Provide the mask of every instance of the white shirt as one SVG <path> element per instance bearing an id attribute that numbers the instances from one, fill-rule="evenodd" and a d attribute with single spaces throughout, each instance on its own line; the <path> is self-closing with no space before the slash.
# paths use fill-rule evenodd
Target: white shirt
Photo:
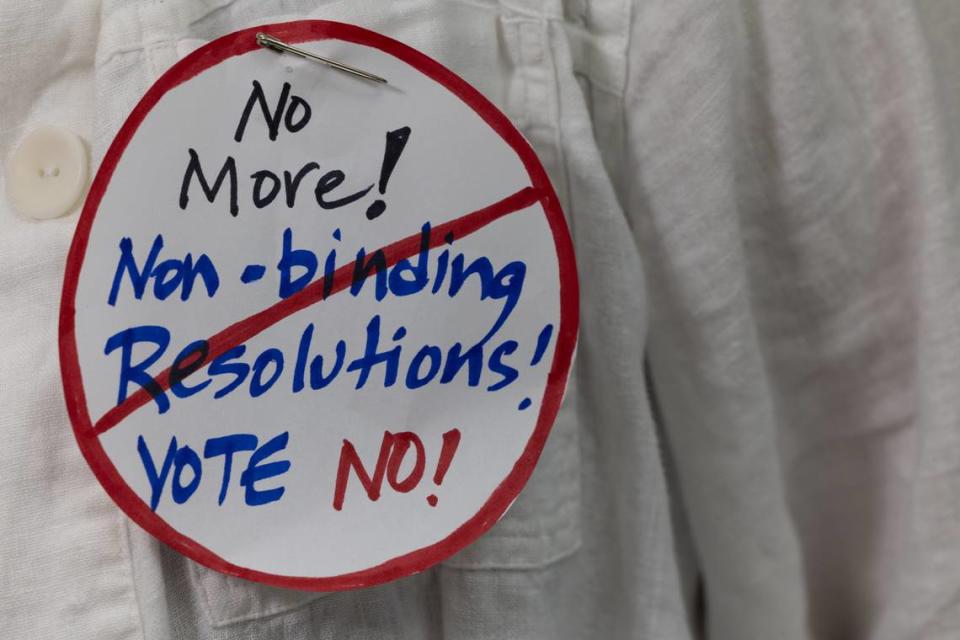
<path id="1" fill-rule="evenodd" d="M 216 0 L 5 2 L 0 9 L 0 151 L 5 158 L 25 134 L 44 123 L 70 128 L 87 141 L 94 167 L 130 109 L 155 79 L 179 58 L 219 35 L 252 25 L 303 18 L 349 21 L 407 42 L 455 70 L 505 111 L 534 145 L 563 203 L 575 243 L 581 282 L 581 338 L 569 393 L 534 477 L 504 519 L 478 542 L 431 571 L 376 588 L 329 594 L 283 591 L 223 576 L 181 557 L 129 523 L 101 489 L 74 444 L 60 384 L 56 326 L 64 261 L 78 214 L 47 221 L 26 220 L 0 199 L 0 621 L 10 638 L 521 638 L 695 638 L 702 630 L 713 639 L 954 638 L 960 630 L 960 333 L 960 286 L 958 182 L 960 175 L 960 5 L 876 0 L 868 9 L 857 2 L 637 0 L 358 0 L 336 2 Z"/>

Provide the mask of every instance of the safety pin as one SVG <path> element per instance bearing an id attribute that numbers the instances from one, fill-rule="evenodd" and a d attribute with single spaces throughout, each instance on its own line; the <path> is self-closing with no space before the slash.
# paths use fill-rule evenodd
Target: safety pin
<path id="1" fill-rule="evenodd" d="M 261 32 L 256 34 L 256 42 L 261 46 L 266 47 L 281 52 L 289 52 L 304 58 L 316 61 L 333 68 L 371 81 L 383 84 L 387 84 L 387 80 L 381 77 L 345 64 L 328 59 L 302 49 L 287 44 L 270 35 Z"/>

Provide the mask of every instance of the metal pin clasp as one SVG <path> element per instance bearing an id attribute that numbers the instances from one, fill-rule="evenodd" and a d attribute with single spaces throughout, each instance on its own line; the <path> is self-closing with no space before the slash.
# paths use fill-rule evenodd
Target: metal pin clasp
<path id="1" fill-rule="evenodd" d="M 387 84 L 387 80 L 379 76 L 336 61 L 325 58 L 313 53 L 287 44 L 268 34 L 258 32 L 255 37 L 258 45 L 281 52 L 286 52 L 294 54 L 304 58 L 316 61 L 330 67 L 362 78 L 371 81 L 383 84 Z"/>

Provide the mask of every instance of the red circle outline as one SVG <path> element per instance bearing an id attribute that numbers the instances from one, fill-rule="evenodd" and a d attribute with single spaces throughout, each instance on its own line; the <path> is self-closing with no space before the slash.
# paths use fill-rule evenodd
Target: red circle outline
<path id="1" fill-rule="evenodd" d="M 98 480 L 117 505 L 146 531 L 193 560 L 222 573 L 278 587 L 306 590 L 340 590 L 377 585 L 427 569 L 469 544 L 495 524 L 526 484 L 542 451 L 562 400 L 577 338 L 579 318 L 577 273 L 571 239 L 557 196 L 534 151 L 509 119 L 467 82 L 428 56 L 398 41 L 354 25 L 324 20 L 304 20 L 253 27 L 232 33 L 208 43 L 173 66 L 152 85 L 127 118 L 106 153 L 87 196 L 68 255 L 60 307 L 59 340 L 62 379 L 68 412 L 78 445 Z M 394 56 L 445 87 L 477 113 L 518 155 L 538 192 L 557 250 L 560 281 L 560 324 L 554 356 L 536 426 L 515 466 L 475 515 L 442 540 L 366 569 L 342 575 L 316 578 L 279 575 L 249 569 L 231 563 L 174 529 L 137 496 L 121 477 L 100 444 L 88 412 L 79 362 L 75 330 L 76 295 L 79 276 L 96 212 L 122 154 L 147 114 L 168 91 L 228 58 L 259 49 L 254 36 L 260 30 L 292 43 L 329 39 L 337 39 L 374 48 Z"/>

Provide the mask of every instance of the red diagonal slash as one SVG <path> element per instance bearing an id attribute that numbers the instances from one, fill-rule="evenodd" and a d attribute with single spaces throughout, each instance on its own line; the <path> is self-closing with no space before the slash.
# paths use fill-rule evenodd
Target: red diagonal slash
<path id="1" fill-rule="evenodd" d="M 238 345 L 242 344 L 287 317 L 325 299 L 324 288 L 325 278 L 321 277 L 297 293 L 255 314 L 233 324 L 209 338 L 207 360 L 211 361 Z M 528 207 L 541 199 L 542 195 L 538 189 L 529 186 L 493 204 L 432 228 L 430 232 L 429 245 L 432 249 L 445 243 L 445 236 L 452 232 L 457 239 L 461 239 L 500 218 Z M 137 409 L 150 402 L 153 396 L 147 389 L 142 388 L 108 411 L 92 427 L 96 435 L 102 434 L 115 426 Z M 394 265 L 401 260 L 415 255 L 420 251 L 421 233 L 419 232 L 381 248 L 388 267 Z M 337 269 L 333 274 L 333 284 L 327 293 L 328 297 L 351 286 L 356 260 Z M 154 377 L 159 389 L 164 391 L 169 390 L 171 367 Z"/>

